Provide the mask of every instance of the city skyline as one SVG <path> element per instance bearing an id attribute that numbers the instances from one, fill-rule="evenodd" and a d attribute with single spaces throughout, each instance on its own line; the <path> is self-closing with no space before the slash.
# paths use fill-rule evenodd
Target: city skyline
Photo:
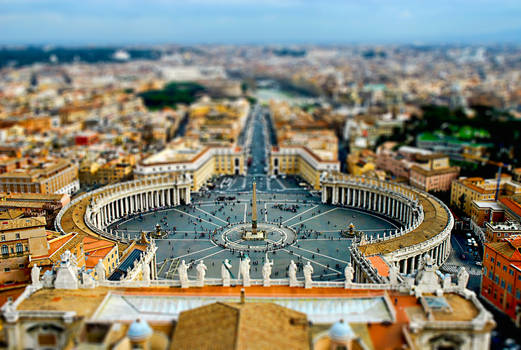
<path id="1" fill-rule="evenodd" d="M 96 0 L 74 3 L 61 0 L 47 1 L 24 0 L 20 1 L 4 0 L 0 2 L 3 11 L 0 17 L 0 44 L 11 45 L 24 44 L 89 45 L 154 44 L 174 43 L 185 44 L 355 44 L 363 43 L 378 44 L 391 44 L 416 43 L 423 44 L 460 43 L 479 44 L 502 43 L 519 43 L 521 28 L 518 19 L 521 15 L 521 3 L 514 1 L 466 1 L 440 1 L 433 3 L 410 1 L 330 1 L 324 2 L 293 0 L 275 1 L 200 0 L 180 1 L 155 0 L 145 3 L 132 0 L 119 0 L 108 3 Z"/>

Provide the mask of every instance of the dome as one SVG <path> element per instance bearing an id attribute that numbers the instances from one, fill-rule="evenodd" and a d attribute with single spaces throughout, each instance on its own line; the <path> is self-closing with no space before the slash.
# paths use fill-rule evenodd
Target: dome
<path id="1" fill-rule="evenodd" d="M 132 341 L 138 341 L 143 340 L 147 338 L 152 334 L 152 330 L 146 321 L 141 321 L 140 319 L 136 319 L 130 326 L 127 332 L 127 337 Z"/>
<path id="2" fill-rule="evenodd" d="M 337 322 L 330 328 L 329 332 L 329 336 L 331 340 L 344 342 L 349 340 L 353 338 L 354 334 L 350 326 L 342 320 L 341 320 Z"/>

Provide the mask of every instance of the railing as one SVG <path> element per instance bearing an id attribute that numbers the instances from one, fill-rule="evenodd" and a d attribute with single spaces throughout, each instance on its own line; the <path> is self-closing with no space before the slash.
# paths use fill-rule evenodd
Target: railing
<path id="1" fill-rule="evenodd" d="M 149 282 L 141 281 L 113 281 L 105 280 L 99 282 L 99 286 L 110 287 L 141 288 L 145 286 L 152 287 L 181 287 L 181 283 L 178 279 L 174 280 L 170 279 L 166 280 L 150 280 Z M 395 289 L 399 288 L 388 283 L 352 283 L 348 285 L 349 289 L 358 289 L 385 290 Z M 312 281 L 312 288 L 345 288 L 345 282 L 341 281 Z M 223 286 L 223 280 L 219 278 L 205 278 L 203 286 Z M 283 279 L 270 279 L 270 286 L 288 286 L 290 285 L 288 277 Z M 265 282 L 261 279 L 250 279 L 250 286 L 263 286 Z M 243 282 L 242 279 L 230 279 L 230 286 L 242 286 Z M 193 288 L 202 286 L 198 280 L 189 280 L 188 287 Z M 293 287 L 298 288 L 303 288 L 305 285 L 304 281 L 298 280 Z"/>

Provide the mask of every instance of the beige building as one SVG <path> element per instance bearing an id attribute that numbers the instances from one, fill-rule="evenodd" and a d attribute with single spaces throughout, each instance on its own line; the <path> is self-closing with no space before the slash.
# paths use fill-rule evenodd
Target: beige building
<path id="1" fill-rule="evenodd" d="M 60 210 L 70 202 L 70 196 L 67 194 L 52 194 L 30 193 L 0 193 L 0 213 L 8 213 L 14 211 L 20 212 L 25 216 L 42 216 L 46 219 L 48 228 L 50 228 L 54 225 L 54 220 Z"/>
<path id="2" fill-rule="evenodd" d="M 348 155 L 346 160 L 348 173 L 355 176 L 363 176 L 377 178 L 381 180 L 385 180 L 386 176 L 385 171 L 376 169 L 376 155 L 372 150 L 364 149 L 352 152 Z"/>
<path id="3" fill-rule="evenodd" d="M 29 278 L 29 268 L 30 256 L 46 254 L 49 248 L 45 226 L 46 226 L 46 221 L 44 217 L 34 217 L 30 218 L 20 218 L 12 220 L 4 220 L 0 225 L 0 251 L 2 259 L 0 259 L 0 285 L 18 284 L 27 282 Z"/>
<path id="4" fill-rule="evenodd" d="M 451 205 L 459 208 L 469 216 L 472 216 L 472 202 L 477 201 L 494 200 L 498 183 L 497 179 L 485 179 L 478 177 L 467 178 L 462 177 L 452 182 L 451 191 Z M 499 197 L 508 196 L 521 193 L 521 186 L 515 182 L 513 182 L 511 176 L 503 174 L 499 182 Z"/>
<path id="5" fill-rule="evenodd" d="M 192 191 L 198 191 L 204 183 L 214 176 L 223 175 L 245 175 L 245 170 L 244 153 L 241 147 L 235 146 L 203 146 L 199 142 L 182 139 L 175 139 L 168 147 L 161 151 L 144 159 L 138 163 L 134 172 L 134 178 L 139 179 L 170 174 L 186 174 L 190 176 L 192 181 Z"/>
<path id="6" fill-rule="evenodd" d="M 117 267 L 119 263 L 118 243 L 100 238 L 91 236 L 85 236 L 83 239 L 83 248 L 85 256 L 85 267 L 92 276 L 97 278 L 95 270 L 96 263 L 97 265 L 100 259 L 105 267 L 106 276 L 109 276 Z"/>
<path id="7" fill-rule="evenodd" d="M 129 156 L 125 157 L 121 157 L 109 161 L 103 164 L 101 164 L 96 161 L 90 160 L 86 160 L 81 163 L 79 173 L 79 178 L 82 185 L 102 184 L 103 185 L 121 182 L 130 179 L 132 176 L 133 166 L 135 163 L 133 156 Z"/>
<path id="8" fill-rule="evenodd" d="M 306 181 L 316 190 L 320 189 L 320 177 L 325 172 L 335 172 L 340 170 L 340 163 L 335 159 L 321 159 L 315 152 L 304 146 L 285 146 L 281 147 L 272 147 L 270 154 L 269 174 L 274 175 L 297 175 L 301 177 Z"/>
<path id="9" fill-rule="evenodd" d="M 415 164 L 411 166 L 409 180 L 412 185 L 424 191 L 447 191 L 450 189 L 452 181 L 458 177 L 460 170 L 460 168 L 456 166 L 450 166 L 450 160 L 448 156 L 434 153 L 436 154 L 418 154 L 415 158 Z"/>
<path id="10" fill-rule="evenodd" d="M 0 175 L 0 192 L 31 193 L 42 193 L 46 194 L 59 193 L 65 193 L 72 194 L 79 189 L 78 168 L 77 166 L 64 159 L 41 159 L 37 160 L 31 160 L 26 166 L 1 174 Z"/>

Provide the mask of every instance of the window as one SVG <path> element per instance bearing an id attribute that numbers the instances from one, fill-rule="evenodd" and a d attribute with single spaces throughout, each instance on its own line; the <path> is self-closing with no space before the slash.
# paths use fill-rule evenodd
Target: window
<path id="1" fill-rule="evenodd" d="M 521 290 L 517 289 L 516 290 L 516 297 L 517 299 L 521 299 Z"/>
<path id="2" fill-rule="evenodd" d="M 512 293 L 512 285 L 509 283 L 507 286 L 507 291 L 510 293 Z"/>
<path id="3" fill-rule="evenodd" d="M 23 245 L 21 243 L 17 243 L 16 246 L 16 253 L 18 254 L 22 254 L 23 252 Z"/>
<path id="4" fill-rule="evenodd" d="M 5 235 L 1 235 L 1 240 L 4 241 L 5 241 L 6 237 L 5 239 Z"/>
<path id="5" fill-rule="evenodd" d="M 491 262 L 494 263 L 494 259 L 495 258 L 491 257 Z"/>
<path id="6" fill-rule="evenodd" d="M 491 271 L 489 271 L 489 279 L 491 279 L 492 281 L 493 277 L 493 272 Z"/>
<path id="7" fill-rule="evenodd" d="M 499 267 L 501 267 L 501 264 L 498 260 L 497 265 Z"/>
<path id="8" fill-rule="evenodd" d="M 56 335 L 52 333 L 42 333 L 38 334 L 38 342 L 41 347 L 49 346 L 53 347 L 57 345 L 57 342 Z"/>
<path id="9" fill-rule="evenodd" d="M 495 277 L 495 283 L 498 284 L 499 284 L 499 277 L 497 274 Z"/>
<path id="10" fill-rule="evenodd" d="M 20 234 L 18 233 L 16 233 L 16 239 L 20 239 Z"/>
<path id="11" fill-rule="evenodd" d="M 2 245 L 1 250 L 2 255 L 7 255 L 9 254 L 9 250 L 7 245 Z"/>
<path id="12" fill-rule="evenodd" d="M 7 266 L 4 270 L 5 272 L 9 272 L 10 270 L 9 266 L 8 268 Z"/>
<path id="13" fill-rule="evenodd" d="M 507 271 L 507 267 L 505 266 L 503 266 L 503 270 L 506 272 Z"/>
<path id="14" fill-rule="evenodd" d="M 505 280 L 501 280 L 501 288 L 505 288 Z"/>

